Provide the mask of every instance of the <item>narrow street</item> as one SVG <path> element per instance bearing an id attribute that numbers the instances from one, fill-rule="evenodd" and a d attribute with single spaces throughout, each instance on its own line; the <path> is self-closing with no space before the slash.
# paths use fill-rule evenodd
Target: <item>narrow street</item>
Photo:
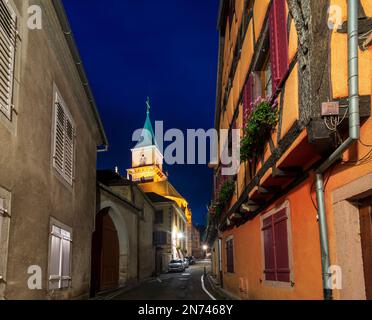
<path id="1" fill-rule="evenodd" d="M 112 298 L 114 300 L 211 300 L 211 297 L 203 290 L 201 278 L 202 278 L 204 271 L 204 267 L 210 268 L 210 262 L 206 260 L 197 261 L 196 265 L 191 266 L 183 273 L 169 273 L 163 274 L 156 278 L 151 279 L 145 282 L 138 287 L 124 293 L 118 295 Z M 208 280 L 205 277 L 205 286 L 208 291 L 212 293 Z"/>

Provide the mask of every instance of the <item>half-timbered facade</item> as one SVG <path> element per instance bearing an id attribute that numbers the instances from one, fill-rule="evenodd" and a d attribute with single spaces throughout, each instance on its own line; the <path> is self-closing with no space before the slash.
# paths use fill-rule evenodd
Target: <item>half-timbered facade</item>
<path id="1" fill-rule="evenodd" d="M 371 215 L 369 197 L 372 193 L 372 165 L 370 159 L 372 141 L 370 113 L 371 107 L 371 69 L 372 53 L 370 37 L 371 31 L 372 4 L 367 0 L 329 0 L 313 1 L 269 0 L 221 0 L 218 25 L 220 36 L 219 67 L 215 121 L 216 129 L 239 129 L 243 139 L 261 101 L 269 103 L 277 119 L 267 138 L 256 142 L 259 155 L 241 161 L 239 172 L 233 177 L 221 175 L 222 164 L 215 167 L 214 201 L 210 209 L 207 239 L 213 248 L 213 272 L 227 291 L 242 299 L 360 299 L 371 298 L 371 269 L 365 267 L 371 263 Z M 228 203 L 217 211 L 219 196 L 226 181 L 233 181 L 235 191 Z M 354 126 L 361 129 L 359 138 L 349 138 L 349 129 Z M 353 39 L 357 55 L 353 56 Z"/>

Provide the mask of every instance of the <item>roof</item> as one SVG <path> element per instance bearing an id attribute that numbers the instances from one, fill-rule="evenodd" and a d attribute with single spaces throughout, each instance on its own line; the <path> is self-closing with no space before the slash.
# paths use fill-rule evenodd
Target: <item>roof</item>
<path id="1" fill-rule="evenodd" d="M 152 146 L 157 146 L 157 144 L 152 124 L 150 118 L 150 104 L 149 97 L 146 102 L 147 106 L 147 110 L 146 119 L 142 130 L 140 135 L 141 139 L 135 146 L 134 148 L 140 148 Z"/>
<path id="2" fill-rule="evenodd" d="M 166 198 L 156 193 L 152 192 L 145 193 L 153 203 L 163 203 L 161 202 L 176 203 L 173 200 Z"/>
<path id="3" fill-rule="evenodd" d="M 131 185 L 131 181 L 123 177 L 119 174 L 112 170 L 97 170 L 97 180 L 101 183 L 107 186 L 124 186 Z"/>
<path id="4" fill-rule="evenodd" d="M 72 31 L 64 8 L 63 4 L 61 0 L 53 0 L 52 2 L 54 6 L 63 33 L 67 42 L 68 47 L 71 53 L 71 55 L 74 61 L 83 87 L 88 100 L 95 119 L 97 124 L 101 139 L 101 143 L 104 148 L 98 151 L 108 151 L 108 140 L 101 120 L 95 100 L 88 80 L 86 74 Z"/>

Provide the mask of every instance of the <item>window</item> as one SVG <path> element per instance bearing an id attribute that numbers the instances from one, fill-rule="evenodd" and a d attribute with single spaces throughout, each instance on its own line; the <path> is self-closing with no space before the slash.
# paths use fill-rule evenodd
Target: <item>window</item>
<path id="1" fill-rule="evenodd" d="M 66 230 L 70 228 L 60 226 L 60 224 L 52 224 L 51 228 L 50 243 L 49 271 L 49 289 L 51 290 L 67 288 L 69 287 L 71 279 L 71 250 L 72 234 L 71 230 Z"/>
<path id="2" fill-rule="evenodd" d="M 289 237 L 288 226 L 289 222 L 288 207 L 284 206 L 280 209 L 263 216 L 262 221 L 262 231 L 264 262 L 264 272 L 265 280 L 269 281 L 284 282 L 289 283 L 291 279 L 290 257 L 289 250 Z"/>
<path id="3" fill-rule="evenodd" d="M 231 239 L 226 240 L 226 252 L 227 268 L 227 272 L 230 273 L 234 273 L 234 261 L 233 244 L 233 238 L 229 238 Z"/>
<path id="4" fill-rule="evenodd" d="M 154 245 L 166 245 L 167 243 L 167 233 L 163 231 L 155 231 L 153 234 L 153 239 Z"/>
<path id="5" fill-rule="evenodd" d="M 56 170 L 63 178 L 66 181 L 71 185 L 73 184 L 74 151 L 74 140 L 75 130 L 72 118 L 65 104 L 57 92 L 55 94 L 54 136 L 53 165 Z"/>
<path id="6" fill-rule="evenodd" d="M 157 210 L 155 213 L 155 224 L 159 224 L 163 223 L 163 211 L 161 210 Z"/>
<path id="7" fill-rule="evenodd" d="M 288 69 L 288 44 L 287 27 L 286 4 L 286 0 L 273 0 L 273 4 L 271 8 L 270 17 L 270 23 L 269 27 L 270 31 L 270 50 L 272 81 L 273 89 L 276 90 L 278 86 L 283 79 Z"/>
<path id="8" fill-rule="evenodd" d="M 13 93 L 14 71 L 15 52 L 16 44 L 16 15 L 12 8 L 8 5 L 8 1 L 4 0 L 0 0 L 0 110 L 10 121 L 12 113 Z"/>
<path id="9" fill-rule="evenodd" d="M 262 97 L 269 99 L 270 99 L 273 93 L 272 86 L 272 81 L 271 66 L 270 55 L 268 55 L 262 69 L 261 74 L 262 95 Z"/>

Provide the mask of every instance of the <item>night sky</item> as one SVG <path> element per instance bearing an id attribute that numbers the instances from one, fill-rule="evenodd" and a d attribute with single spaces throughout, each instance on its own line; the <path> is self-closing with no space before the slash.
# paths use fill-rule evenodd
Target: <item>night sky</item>
<path id="1" fill-rule="evenodd" d="M 164 129 L 177 128 L 184 132 L 188 129 L 208 129 L 214 127 L 214 110 L 215 106 L 218 48 L 218 34 L 216 28 L 219 0 L 112 0 L 108 1 L 96 0 L 63 0 L 101 116 L 110 143 L 110 151 L 98 156 L 98 169 L 112 169 L 117 165 L 122 175 L 126 176 L 126 169 L 131 166 L 131 156 L 130 149 L 134 144 L 131 139 L 134 130 L 143 126 L 146 114 L 145 100 L 148 95 L 151 100 L 151 121 L 164 120 Z M 206 224 L 206 206 L 211 199 L 212 185 L 212 172 L 206 165 L 176 165 L 165 167 L 171 182 L 188 201 L 193 211 L 193 223 Z"/>

